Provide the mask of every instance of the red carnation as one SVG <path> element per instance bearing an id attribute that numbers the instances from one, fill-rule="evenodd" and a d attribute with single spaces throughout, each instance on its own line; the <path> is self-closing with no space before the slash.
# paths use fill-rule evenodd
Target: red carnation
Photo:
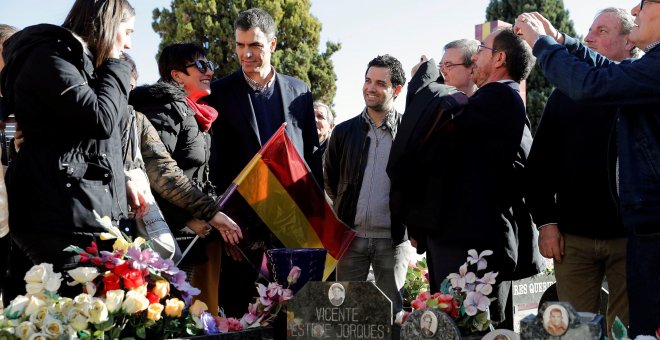
<path id="1" fill-rule="evenodd" d="M 153 304 L 159 302 L 160 299 L 159 299 L 157 295 L 150 291 L 148 293 L 147 291 L 146 298 L 148 299 L 150 304 Z"/>
<path id="2" fill-rule="evenodd" d="M 102 280 L 104 285 L 104 291 L 116 290 L 120 289 L 120 277 L 112 273 L 109 274 L 105 276 L 104 276 Z"/>
<path id="3" fill-rule="evenodd" d="M 119 275 L 123 278 L 124 287 L 128 289 L 135 289 L 140 287 L 145 284 L 144 278 L 141 271 L 136 269 L 130 269 L 123 272 Z"/>

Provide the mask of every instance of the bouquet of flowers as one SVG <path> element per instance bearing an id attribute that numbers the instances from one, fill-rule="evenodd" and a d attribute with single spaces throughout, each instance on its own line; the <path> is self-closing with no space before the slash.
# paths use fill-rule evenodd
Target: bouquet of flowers
<path id="1" fill-rule="evenodd" d="M 429 291 L 429 282 L 426 258 L 423 258 L 415 263 L 411 261 L 408 265 L 403 292 L 403 300 L 404 306 L 411 306 L 413 301 L 422 293 Z"/>
<path id="2" fill-rule="evenodd" d="M 452 317 L 461 331 L 465 335 L 488 330 L 490 325 L 488 310 L 490 303 L 496 298 L 487 298 L 492 291 L 492 287 L 496 282 L 497 272 L 485 272 L 487 265 L 486 256 L 492 255 L 492 250 L 485 250 L 480 253 L 471 248 L 468 252 L 467 262 L 460 267 L 458 273 L 452 273 L 442 283 L 439 292 L 432 295 L 428 292 L 421 293 L 411 305 L 413 309 L 438 308 Z M 468 266 L 477 267 L 475 272 L 468 271 Z M 476 275 L 480 273 L 484 273 L 480 278 Z"/>
<path id="3" fill-rule="evenodd" d="M 271 282 L 266 286 L 260 283 L 256 284 L 259 297 L 255 298 L 255 302 L 248 305 L 248 310 L 241 319 L 231 318 L 227 318 L 221 310 L 221 315 L 218 319 L 218 329 L 220 333 L 224 333 L 258 327 L 264 327 L 270 325 L 284 306 L 293 296 L 292 291 L 275 282 Z M 288 287 L 296 283 L 302 270 L 297 266 L 293 266 L 287 278 Z"/>
<path id="4" fill-rule="evenodd" d="M 131 241 L 110 223 L 110 218 L 96 218 L 107 232 L 102 235 L 101 239 L 116 239 L 112 251 L 100 251 L 94 242 L 84 249 L 72 245 L 65 250 L 80 254 L 82 266 L 67 272 L 72 280 L 68 285 L 82 285 L 82 293 L 72 298 L 62 297 L 57 294 L 62 281 L 62 274 L 54 272 L 51 264 L 45 263 L 34 266 L 25 276 L 27 295 L 15 298 L 0 316 L 0 338 L 17 339 L 68 339 L 169 338 L 211 333 L 215 324 L 214 318 L 207 311 L 204 302 L 198 301 L 191 305 L 192 297 L 200 292 L 186 281 L 186 274 L 178 269 L 171 260 L 165 260 L 147 246 L 147 242 L 141 238 Z"/>

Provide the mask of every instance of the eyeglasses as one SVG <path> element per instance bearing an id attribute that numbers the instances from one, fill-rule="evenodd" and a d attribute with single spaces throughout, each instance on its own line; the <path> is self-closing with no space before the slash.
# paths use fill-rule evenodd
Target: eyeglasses
<path id="1" fill-rule="evenodd" d="M 478 50 L 477 53 L 481 52 L 484 49 L 490 50 L 493 53 L 498 52 L 498 50 L 494 48 L 489 47 L 485 45 L 482 44 L 478 46 Z"/>
<path id="2" fill-rule="evenodd" d="M 446 62 L 442 63 L 439 63 L 438 66 L 441 70 L 442 69 L 448 70 L 455 66 L 466 66 L 466 63 L 457 63 Z"/>
<path id="3" fill-rule="evenodd" d="M 212 72 L 216 69 L 217 65 L 214 63 L 215 62 L 202 60 L 200 59 L 201 60 L 196 60 L 196 61 L 187 65 L 185 65 L 185 68 L 192 67 L 190 66 L 195 66 L 202 74 L 206 73 L 209 68 Z"/>
<path id="4" fill-rule="evenodd" d="M 660 1 L 656 0 L 641 0 L 640 5 L 640 10 L 642 10 L 644 6 L 645 2 L 649 2 L 656 3 L 660 2 Z"/>

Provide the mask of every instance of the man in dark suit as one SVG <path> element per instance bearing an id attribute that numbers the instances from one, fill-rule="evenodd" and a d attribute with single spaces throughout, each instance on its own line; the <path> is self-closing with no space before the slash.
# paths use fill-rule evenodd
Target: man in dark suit
<path id="1" fill-rule="evenodd" d="M 286 133 L 302 157 L 307 161 L 311 169 L 315 164 L 310 164 L 314 150 L 319 144 L 313 107 L 313 99 L 308 85 L 299 79 L 277 73 L 271 63 L 271 57 L 277 45 L 274 20 L 265 10 L 254 8 L 239 13 L 234 25 L 236 45 L 236 53 L 242 68 L 214 82 L 211 87 L 212 93 L 207 99 L 209 104 L 218 110 L 219 115 L 213 126 L 213 140 L 211 178 L 220 191 L 227 188 L 244 167 L 281 125 L 286 122 Z M 240 317 L 245 313 L 248 305 L 256 295 L 254 283 L 258 276 L 257 269 L 261 263 L 264 250 L 278 243 L 252 210 L 239 195 L 234 195 L 226 210 L 245 231 L 246 239 L 241 248 L 248 260 L 244 259 L 237 249 L 227 249 L 231 256 L 223 255 L 219 299 L 220 305 L 228 316 Z M 319 183 L 323 183 L 322 178 L 318 178 Z"/>
<path id="2" fill-rule="evenodd" d="M 492 33 L 485 39 L 472 59 L 474 63 L 473 80 L 479 88 L 470 98 L 463 112 L 452 116 L 441 131 L 440 145 L 435 156 L 437 173 L 424 183 L 436 189 L 434 195 L 436 223 L 425 230 L 415 230 L 412 223 L 408 224 L 410 236 L 426 246 L 433 293 L 437 291 L 441 282 L 451 273 L 456 273 L 466 260 L 468 250 L 475 249 L 480 253 L 487 249 L 494 253 L 487 258 L 488 264 L 486 271 L 498 272 L 497 285 L 493 286 L 492 296 L 498 298 L 490 305 L 491 319 L 498 328 L 513 328 L 509 281 L 538 273 L 543 264 L 536 243 L 536 231 L 523 201 L 521 175 L 531 143 L 524 104 L 518 90 L 519 82 L 526 78 L 533 65 L 531 50 L 509 28 Z"/>

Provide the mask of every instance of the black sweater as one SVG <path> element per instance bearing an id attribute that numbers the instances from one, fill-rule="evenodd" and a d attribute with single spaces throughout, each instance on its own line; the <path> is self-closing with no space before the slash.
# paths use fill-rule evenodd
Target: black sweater
<path id="1" fill-rule="evenodd" d="M 622 225 L 617 206 L 615 179 L 616 153 L 615 154 L 614 126 L 616 119 L 616 110 L 615 106 L 592 105 L 575 102 L 559 91 L 554 91 L 549 98 L 536 134 L 528 162 L 529 187 L 528 200 L 535 221 L 538 227 L 548 223 L 557 223 L 561 232 L 596 239 L 608 239 L 626 236 L 626 232 Z"/>

